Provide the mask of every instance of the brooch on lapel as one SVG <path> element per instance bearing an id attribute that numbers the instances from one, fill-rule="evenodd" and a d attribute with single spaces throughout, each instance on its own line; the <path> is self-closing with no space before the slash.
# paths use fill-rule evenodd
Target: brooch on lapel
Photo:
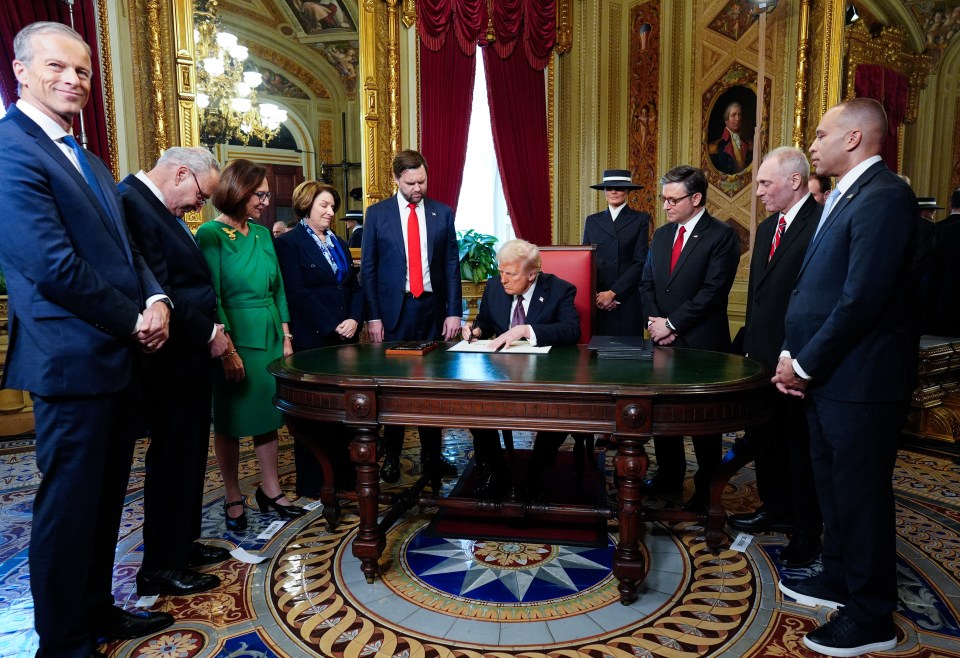
<path id="1" fill-rule="evenodd" d="M 544 298 L 541 296 L 540 298 L 539 296 L 539 300 L 542 304 L 544 302 Z"/>
<path id="2" fill-rule="evenodd" d="M 431 216 L 436 216 L 436 213 L 432 211 L 430 212 Z"/>
<path id="3" fill-rule="evenodd" d="M 222 227 L 222 230 L 227 234 L 228 238 L 232 241 L 236 241 L 236 233 L 238 229 L 234 228 Z"/>

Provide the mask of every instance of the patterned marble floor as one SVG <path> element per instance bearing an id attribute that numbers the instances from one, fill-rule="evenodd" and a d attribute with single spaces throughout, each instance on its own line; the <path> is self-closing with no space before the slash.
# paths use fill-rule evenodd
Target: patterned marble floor
<path id="1" fill-rule="evenodd" d="M 278 658 L 316 655 L 343 658 L 539 658 L 747 656 L 815 656 L 800 643 L 801 636 L 826 618 L 826 611 L 785 602 L 776 588 L 778 554 L 786 540 L 782 534 L 758 535 L 744 552 L 725 551 L 715 557 L 706 549 L 700 527 L 690 524 L 645 526 L 645 558 L 651 566 L 637 602 L 621 606 L 610 570 L 615 524 L 609 525 L 609 545 L 599 548 L 433 537 L 425 531 L 430 516 L 415 508 L 390 532 L 383 560 L 386 576 L 367 585 L 350 550 L 358 519 L 349 505 L 339 528 L 330 533 L 318 512 L 291 522 L 269 540 L 257 536 L 277 518 L 248 510 L 251 529 L 242 535 L 224 531 L 221 481 L 211 454 L 207 481 L 203 535 L 210 542 L 268 557 L 257 566 L 231 561 L 210 570 L 224 581 L 218 590 L 189 597 L 162 597 L 152 608 L 169 611 L 178 619 L 174 627 L 155 636 L 101 647 L 111 656 L 126 658 Z M 960 657 L 960 467 L 940 459 L 902 451 L 896 472 L 900 600 L 896 656 Z M 36 648 L 27 563 L 32 498 L 38 483 L 32 439 L 0 442 L 0 657 L 33 658 Z M 114 589 L 118 603 L 131 608 L 135 605 L 134 579 L 141 557 L 143 455 L 147 442 L 139 442 L 117 549 Z M 753 472 L 747 468 L 734 479 L 723 498 L 729 512 L 748 511 L 757 504 Z M 470 446 L 464 431 L 448 431 L 444 442 L 446 454 L 466 464 Z M 252 448 L 246 444 L 241 473 L 250 504 L 258 480 Z M 290 437 L 282 435 L 281 467 L 286 490 L 293 491 Z M 404 455 L 404 480 L 413 479 L 416 461 Z"/>

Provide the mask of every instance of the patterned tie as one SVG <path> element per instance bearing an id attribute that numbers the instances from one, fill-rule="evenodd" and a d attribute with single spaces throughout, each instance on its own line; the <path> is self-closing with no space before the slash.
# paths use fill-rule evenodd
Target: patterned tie
<path id="1" fill-rule="evenodd" d="M 785 215 L 781 212 L 778 224 L 768 255 L 768 262 L 771 260 L 778 246 L 786 227 L 786 222 Z"/>
<path id="2" fill-rule="evenodd" d="M 685 226 L 681 226 L 677 234 L 673 247 L 671 256 L 670 273 L 672 273 L 677 263 L 683 248 L 685 230 Z"/>
<path id="3" fill-rule="evenodd" d="M 826 200 L 822 214 L 816 230 L 814 234 L 815 239 L 820 230 L 838 198 L 840 197 L 841 193 L 839 189 L 834 189 L 830 194 Z"/>
<path id="4" fill-rule="evenodd" d="M 416 211 L 417 204 L 409 203 L 408 207 L 410 211 L 408 216 L 407 225 L 408 249 L 410 288 L 411 294 L 415 297 L 421 296 L 424 292 L 419 223 Z"/>
<path id="5" fill-rule="evenodd" d="M 526 324 L 526 318 L 523 303 L 523 295 L 516 295 L 516 305 L 512 316 L 510 328 L 520 325 Z"/>

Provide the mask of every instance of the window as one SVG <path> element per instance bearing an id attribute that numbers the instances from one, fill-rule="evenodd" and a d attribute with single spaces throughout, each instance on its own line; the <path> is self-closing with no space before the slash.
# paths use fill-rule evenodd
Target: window
<path id="1" fill-rule="evenodd" d="M 507 208 L 494 149 L 482 54 L 478 49 L 476 54 L 477 66 L 463 180 L 457 211 L 457 229 L 461 231 L 473 229 L 479 232 L 496 236 L 499 240 L 498 246 L 515 237 Z"/>

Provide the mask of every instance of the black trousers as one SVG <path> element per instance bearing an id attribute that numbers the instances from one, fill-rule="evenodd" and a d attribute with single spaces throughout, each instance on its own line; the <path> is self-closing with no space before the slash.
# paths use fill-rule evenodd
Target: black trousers
<path id="1" fill-rule="evenodd" d="M 684 453 L 683 440 L 679 437 L 654 437 L 654 448 L 658 466 L 657 477 L 664 478 L 668 482 L 677 482 L 677 489 L 681 488 L 686 469 L 686 459 Z M 694 477 L 695 489 L 703 495 L 708 494 L 710 481 L 722 458 L 722 435 L 695 436 L 692 438 L 698 469 Z"/>

